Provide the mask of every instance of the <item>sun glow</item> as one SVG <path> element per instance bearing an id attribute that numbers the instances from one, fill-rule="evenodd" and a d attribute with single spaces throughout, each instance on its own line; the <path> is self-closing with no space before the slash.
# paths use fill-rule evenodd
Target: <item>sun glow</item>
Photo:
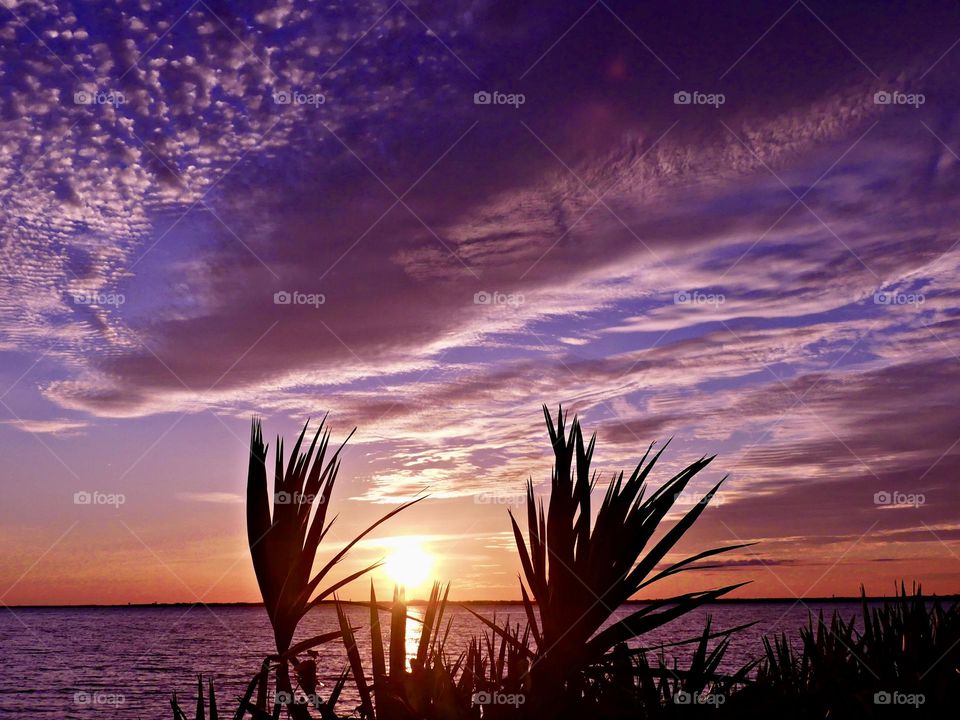
<path id="1" fill-rule="evenodd" d="M 391 548 L 385 560 L 383 568 L 387 577 L 396 584 L 404 586 L 408 589 L 414 588 L 424 583 L 430 576 L 433 564 L 433 558 L 417 540 L 398 538 L 391 543 Z"/>

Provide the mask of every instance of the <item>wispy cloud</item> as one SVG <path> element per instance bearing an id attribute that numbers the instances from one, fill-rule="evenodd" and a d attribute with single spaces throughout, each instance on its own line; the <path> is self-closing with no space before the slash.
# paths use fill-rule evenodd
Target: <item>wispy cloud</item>
<path id="1" fill-rule="evenodd" d="M 75 434 L 85 429 L 89 424 L 85 421 L 62 419 L 49 419 L 45 420 L 29 419 L 0 420 L 3 424 L 28 433 L 63 435 Z"/>

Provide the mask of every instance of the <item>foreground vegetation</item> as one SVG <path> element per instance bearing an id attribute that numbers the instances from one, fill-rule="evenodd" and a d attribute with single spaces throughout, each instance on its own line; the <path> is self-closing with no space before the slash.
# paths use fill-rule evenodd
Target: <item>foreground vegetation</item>
<path id="1" fill-rule="evenodd" d="M 417 500 L 398 507 L 367 528 L 312 574 L 319 548 L 330 527 L 326 517 L 343 446 L 330 453 L 330 433 L 322 424 L 305 450 L 303 428 L 285 468 L 282 440 L 276 444 L 272 512 L 266 470 L 267 450 L 258 420 L 253 423 L 247 497 L 248 538 L 257 579 L 274 633 L 276 652 L 264 659 L 231 716 L 236 720 L 289 717 L 299 720 L 359 717 L 371 720 L 455 720 L 464 719 L 756 717 L 811 718 L 942 717 L 960 687 L 960 608 L 928 601 L 917 587 L 911 595 L 902 587 L 896 599 L 871 610 L 864 599 L 861 631 L 852 617 L 812 618 L 797 640 L 782 636 L 765 639 L 759 658 L 733 672 L 719 672 L 731 635 L 743 627 L 714 630 L 709 617 L 702 634 L 670 643 L 695 647 L 685 668 L 642 641 L 646 634 L 737 588 L 739 584 L 684 594 L 648 604 L 611 623 L 612 614 L 637 592 L 666 577 L 701 567 L 697 562 L 746 545 L 707 549 L 663 568 L 664 559 L 707 506 L 720 482 L 664 533 L 661 524 L 690 481 L 714 459 L 705 457 L 691 463 L 646 498 L 646 484 L 665 447 L 651 457 L 650 447 L 629 477 L 621 473 L 609 483 L 594 520 L 591 503 L 596 477 L 590 469 L 596 436 L 586 443 L 576 417 L 569 426 L 561 410 L 555 422 L 543 408 L 555 459 L 547 508 L 528 482 L 526 504 L 526 538 L 516 518 L 510 516 L 524 578 L 520 588 L 527 623 L 511 626 L 477 615 L 488 631 L 464 648 L 448 648 L 447 589 L 435 584 L 421 619 L 408 614 L 402 589 L 395 589 L 391 604 L 379 603 L 371 583 L 368 628 L 351 628 L 342 602 L 335 603 L 341 629 L 293 643 L 297 624 L 310 609 L 377 566 L 372 565 L 324 588 L 320 585 L 360 539 Z M 329 651 L 345 657 L 343 673 L 323 698 L 317 676 L 317 649 L 332 643 L 343 646 Z M 199 680 L 195 718 L 219 719 L 214 687 Z M 407 622 L 421 623 L 416 657 L 407 663 Z M 357 708 L 338 708 L 346 682 L 354 683 L 361 702 Z M 356 633 L 370 633 L 371 657 L 361 657 Z M 174 720 L 189 719 L 174 696 Z"/>

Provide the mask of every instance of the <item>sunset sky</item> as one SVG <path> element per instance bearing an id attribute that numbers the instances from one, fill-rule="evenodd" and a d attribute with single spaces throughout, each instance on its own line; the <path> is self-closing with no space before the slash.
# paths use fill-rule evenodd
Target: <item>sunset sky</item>
<path id="1" fill-rule="evenodd" d="M 703 2 L 413 2 L 86 2 L 3 0 L 0 10 L 0 603 L 19 604 L 257 601 L 259 597 L 246 545 L 243 502 L 250 417 L 259 413 L 272 446 L 327 414 L 336 441 L 358 428 L 345 453 L 332 511 L 341 513 L 322 559 L 371 520 L 424 489 L 432 497 L 386 524 L 343 566 L 344 573 L 389 551 L 397 537 L 413 537 L 457 599 L 518 599 L 518 568 L 508 516 L 529 477 L 545 493 L 552 459 L 540 405 L 564 406 L 597 435 L 601 489 L 616 469 L 630 471 L 649 443 L 674 438 L 654 485 L 701 455 L 719 455 L 694 490 L 730 478 L 679 550 L 757 540 L 717 568 L 650 588 L 649 596 L 752 579 L 737 595 L 791 597 L 890 593 L 901 578 L 937 593 L 960 592 L 960 86 L 960 8 L 953 3 Z"/>

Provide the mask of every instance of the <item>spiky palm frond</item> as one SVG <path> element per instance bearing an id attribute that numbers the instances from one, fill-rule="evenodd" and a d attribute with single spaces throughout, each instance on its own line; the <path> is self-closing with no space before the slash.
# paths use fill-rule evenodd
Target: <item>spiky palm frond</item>
<path id="1" fill-rule="evenodd" d="M 206 711 L 203 687 L 202 676 L 198 676 L 197 681 L 196 720 L 206 720 Z M 213 682 L 212 680 L 208 680 L 209 716 L 209 720 L 218 720 L 218 713 Z M 174 693 L 171 702 L 174 720 L 190 720 L 178 703 L 176 693 Z"/>
<path id="2" fill-rule="evenodd" d="M 622 472 L 612 479 L 593 521 L 591 497 L 596 481 L 590 470 L 596 435 L 586 444 L 577 418 L 568 427 L 561 407 L 555 425 L 545 405 L 544 413 L 555 458 L 547 513 L 534 494 L 532 481 L 527 483 L 527 541 L 512 513 L 510 517 L 523 571 L 522 598 L 537 648 L 531 672 L 543 695 L 559 698 L 565 682 L 601 660 L 617 645 L 650 631 L 743 585 L 738 584 L 707 591 L 689 593 L 650 604 L 624 618 L 606 625 L 616 609 L 642 589 L 663 578 L 694 568 L 697 561 L 747 546 L 742 544 L 706 550 L 655 572 L 661 562 L 701 514 L 722 483 L 718 483 L 648 550 L 648 546 L 673 504 L 692 479 L 714 459 L 706 456 L 685 467 L 645 500 L 646 481 L 666 446 L 650 458 L 651 445 L 627 480 Z"/>
<path id="3" fill-rule="evenodd" d="M 323 418 L 306 452 L 301 452 L 309 423 L 305 424 L 284 467 L 283 440 L 278 437 L 275 453 L 273 489 L 268 489 L 267 466 L 268 447 L 264 442 L 259 417 L 252 421 L 247 488 L 247 524 L 248 542 L 259 587 L 273 629 L 277 654 L 267 658 L 266 664 L 275 663 L 277 692 L 292 697 L 293 689 L 288 666 L 298 664 L 297 654 L 340 637 L 340 631 L 291 645 L 298 623 L 308 611 L 341 588 L 378 566 L 379 562 L 370 564 L 321 589 L 321 584 L 359 541 L 384 522 L 423 498 L 406 503 L 387 513 L 359 533 L 315 572 L 314 568 L 319 547 L 336 518 L 326 522 L 331 496 L 340 467 L 341 453 L 353 431 L 336 450 L 330 451 L 330 433 Z M 263 712 L 267 702 L 267 674 L 261 672 L 255 708 Z M 308 720 L 310 714 L 302 704 L 289 704 L 287 713 L 296 720 Z"/>
<path id="4" fill-rule="evenodd" d="M 443 624 L 449 589 L 434 583 L 421 619 L 409 613 L 403 589 L 395 586 L 392 604 L 379 604 L 371 582 L 370 603 L 359 603 L 369 606 L 371 640 L 372 686 L 368 681 L 354 634 L 341 603 L 337 601 L 337 613 L 353 676 L 361 698 L 360 715 L 371 720 L 413 720 L 421 718 L 455 719 L 472 717 L 471 699 L 476 683 L 464 665 L 464 654 L 453 661 L 446 659 L 445 646 L 451 623 Z M 419 623 L 421 627 L 415 656 L 407 662 L 407 620 Z M 389 643 L 384 641 L 380 616 L 384 610 L 390 613 Z"/>
<path id="5" fill-rule="evenodd" d="M 846 620 L 837 609 L 827 621 L 822 612 L 809 616 L 808 626 L 800 629 L 798 638 L 790 638 L 785 634 L 764 639 L 765 654 L 759 666 L 755 683 L 735 698 L 738 707 L 745 707 L 778 704 L 792 709 L 784 717 L 885 717 L 895 710 L 918 717 L 946 717 L 952 709 L 960 683 L 960 602 L 945 607 L 938 598 L 925 597 L 918 586 L 909 594 L 902 582 L 895 597 L 871 608 L 862 589 L 862 631 L 853 615 Z M 921 706 L 906 710 L 878 705 L 874 695 L 895 695 L 924 699 Z"/>
<path id="6" fill-rule="evenodd" d="M 247 521 L 248 541 L 258 584 L 274 631 L 278 655 L 289 649 L 297 623 L 309 609 L 378 565 L 374 563 L 319 591 L 319 586 L 332 570 L 361 539 L 382 523 L 421 499 L 417 499 L 399 506 L 374 522 L 350 541 L 317 572 L 311 576 L 320 544 L 336 518 L 326 523 L 331 496 L 340 466 L 340 454 L 353 432 L 330 454 L 330 431 L 325 428 L 326 417 L 321 422 L 308 449 L 300 453 L 309 422 L 305 423 L 284 469 L 283 440 L 278 437 L 275 455 L 275 472 L 272 494 L 268 488 L 266 463 L 268 448 L 263 441 L 260 419 L 254 418 L 252 425 L 247 490 Z"/>

